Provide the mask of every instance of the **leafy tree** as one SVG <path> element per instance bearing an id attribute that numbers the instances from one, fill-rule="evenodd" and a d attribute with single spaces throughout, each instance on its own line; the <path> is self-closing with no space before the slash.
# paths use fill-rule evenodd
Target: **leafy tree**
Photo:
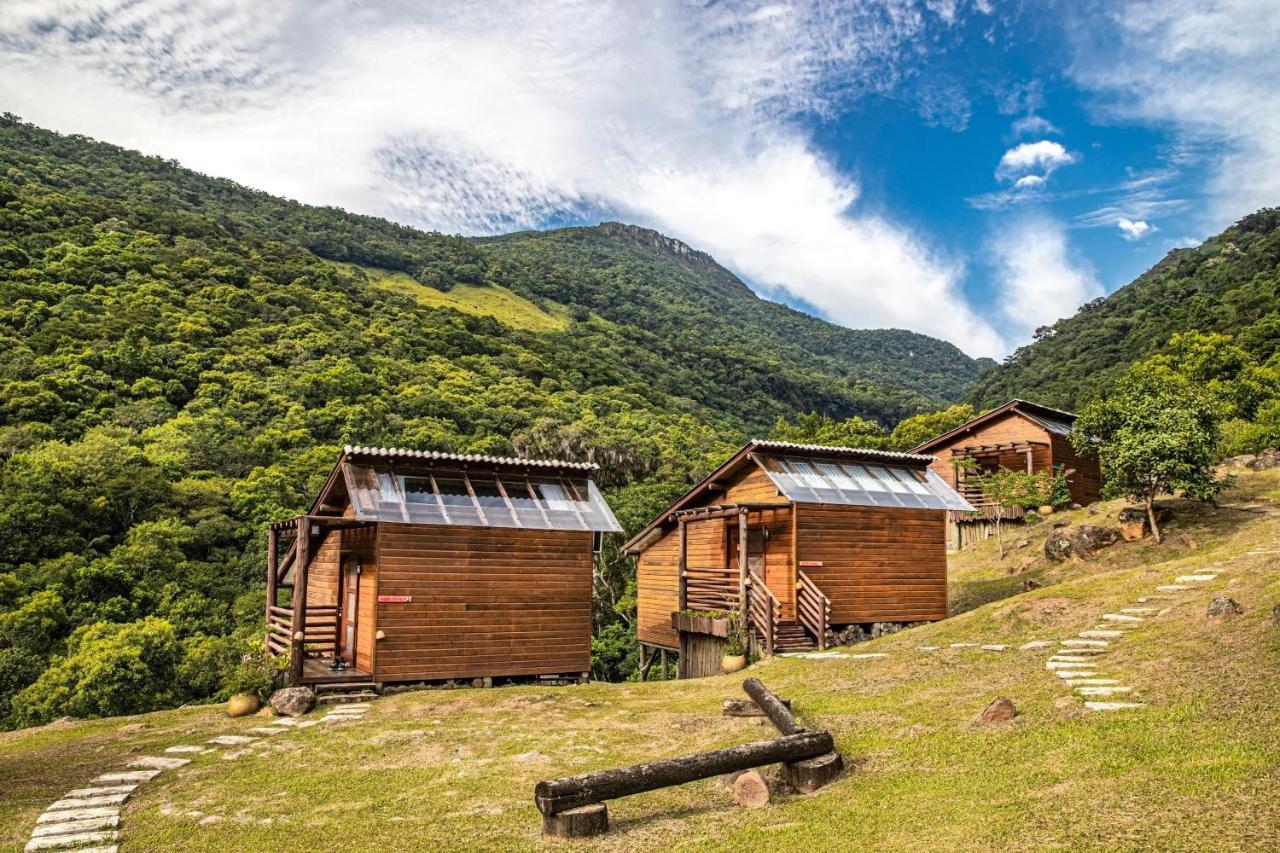
<path id="1" fill-rule="evenodd" d="M 889 442 L 884 429 L 877 424 L 857 416 L 841 421 L 812 412 L 796 418 L 794 423 L 782 417 L 774 424 L 770 439 L 806 444 L 877 449 L 884 449 Z"/>
<path id="2" fill-rule="evenodd" d="M 1214 477 L 1212 465 L 1219 436 L 1218 410 L 1211 397 L 1194 382 L 1156 359 L 1131 366 L 1109 396 L 1088 405 L 1081 414 L 1071 438 L 1079 454 L 1100 456 L 1105 493 L 1111 496 L 1123 495 L 1143 503 L 1157 544 L 1161 540 L 1154 510 L 1154 501 L 1159 494 L 1177 492 L 1194 499 L 1210 500 L 1225 484 Z"/>
<path id="3" fill-rule="evenodd" d="M 912 416 L 904 419 L 897 424 L 889 437 L 888 446 L 893 450 L 908 451 L 933 438 L 960 426 L 976 417 L 975 409 L 969 404 L 957 404 L 939 411 Z"/>
<path id="4" fill-rule="evenodd" d="M 1023 471 L 1000 467 L 994 471 L 981 474 L 968 479 L 976 480 L 987 503 L 1004 509 L 1014 507 L 1031 508 L 1037 506 L 1049 496 L 1048 479 L 1042 474 L 1029 474 Z M 1002 560 L 1005 555 L 1002 532 L 1003 513 L 997 513 L 994 519 L 999 555 Z"/>

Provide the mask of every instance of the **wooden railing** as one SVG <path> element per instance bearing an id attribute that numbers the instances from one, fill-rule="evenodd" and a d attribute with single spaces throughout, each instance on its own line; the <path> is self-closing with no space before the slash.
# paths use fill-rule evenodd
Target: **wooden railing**
<path id="1" fill-rule="evenodd" d="M 338 633 L 338 608 L 333 606 L 308 605 L 305 612 L 304 639 L 303 643 L 304 655 L 310 657 L 333 653 L 337 645 Z M 292 645 L 291 621 L 293 608 L 273 605 L 269 608 L 266 637 L 267 649 L 273 654 L 289 655 Z"/>
<path id="2" fill-rule="evenodd" d="M 764 643 L 766 656 L 772 656 L 774 648 L 776 628 L 781 619 L 782 611 L 780 602 L 759 576 L 755 573 L 751 573 L 747 589 L 748 609 L 748 617 L 752 627 Z"/>
<path id="3" fill-rule="evenodd" d="M 831 607 L 830 600 L 804 572 L 798 572 L 796 605 L 798 620 L 806 629 L 816 637 L 819 650 L 825 650 L 830 626 Z"/>
<path id="4" fill-rule="evenodd" d="M 727 568 L 708 568 L 691 566 L 685 569 L 686 608 L 696 610 L 720 610 L 728 612 L 735 612 L 739 605 L 738 574 L 736 570 Z"/>

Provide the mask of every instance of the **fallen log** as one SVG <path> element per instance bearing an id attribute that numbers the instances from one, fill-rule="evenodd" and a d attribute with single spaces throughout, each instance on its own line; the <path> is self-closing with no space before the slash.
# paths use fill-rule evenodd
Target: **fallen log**
<path id="1" fill-rule="evenodd" d="M 743 684 L 743 689 L 770 720 L 782 735 L 793 735 L 807 730 L 797 722 L 788 704 L 784 703 L 778 696 L 771 691 L 757 678 L 747 678 Z"/>
<path id="2" fill-rule="evenodd" d="M 723 701 L 722 714 L 727 717 L 764 717 L 764 713 L 754 701 L 737 699 L 727 699 Z M 781 699 L 782 703 L 789 708 L 790 704 L 789 700 Z"/>
<path id="3" fill-rule="evenodd" d="M 677 758 L 664 759 L 616 769 L 592 772 L 554 780 L 540 781 L 535 788 L 535 804 L 543 815 L 552 815 L 582 806 L 729 773 L 775 763 L 800 761 L 821 756 L 833 750 L 833 741 L 829 732 L 806 732 Z"/>
<path id="4" fill-rule="evenodd" d="M 833 750 L 820 756 L 798 760 L 783 762 L 783 777 L 793 788 L 802 793 L 811 793 L 835 780 L 843 771 L 843 761 L 840 755 Z M 757 678 L 748 678 L 743 685 L 744 690 L 784 737 L 806 731 L 796 719 L 789 705 L 766 687 Z"/>

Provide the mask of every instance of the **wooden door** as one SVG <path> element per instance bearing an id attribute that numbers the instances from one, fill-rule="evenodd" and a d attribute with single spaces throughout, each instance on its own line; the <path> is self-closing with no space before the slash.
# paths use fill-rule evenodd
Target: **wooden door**
<path id="1" fill-rule="evenodd" d="M 354 558 L 344 558 L 341 568 L 342 575 L 339 630 L 339 646 L 341 659 L 353 668 L 356 664 L 356 652 L 358 627 L 360 583 L 360 562 Z"/>

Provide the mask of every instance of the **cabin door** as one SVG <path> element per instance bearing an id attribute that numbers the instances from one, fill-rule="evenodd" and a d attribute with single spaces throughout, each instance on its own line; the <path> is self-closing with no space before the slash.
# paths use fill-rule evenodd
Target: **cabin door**
<path id="1" fill-rule="evenodd" d="M 750 527 L 747 534 L 747 551 L 748 571 L 764 580 L 767 585 L 771 586 L 765 556 L 765 540 L 762 527 Z M 729 561 L 732 571 L 736 573 L 738 568 L 740 550 L 739 545 L 740 538 L 738 527 L 734 525 L 729 527 L 728 543 L 729 547 Z"/>
<path id="2" fill-rule="evenodd" d="M 340 655 L 342 660 L 351 666 L 355 666 L 359 596 L 360 562 L 354 558 L 345 558 L 342 563 L 342 577 L 339 633 Z"/>

